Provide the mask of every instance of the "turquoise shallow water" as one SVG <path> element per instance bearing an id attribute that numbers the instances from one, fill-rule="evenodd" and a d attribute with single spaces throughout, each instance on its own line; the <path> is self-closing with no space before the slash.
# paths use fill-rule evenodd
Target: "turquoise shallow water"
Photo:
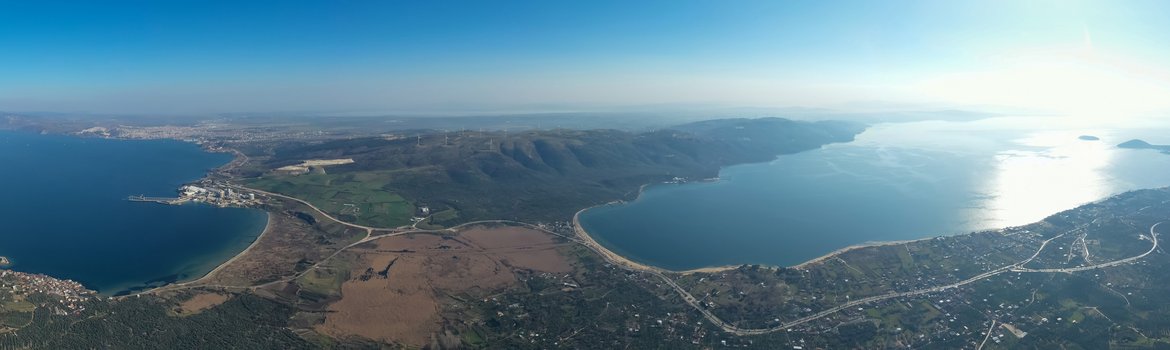
<path id="1" fill-rule="evenodd" d="M 965 123 L 931 122 L 877 125 L 859 136 L 853 143 L 830 145 L 818 150 L 780 157 L 774 162 L 733 166 L 722 171 L 719 182 L 651 186 L 634 202 L 591 209 L 581 215 L 582 225 L 604 246 L 636 261 L 675 270 L 750 263 L 791 266 L 856 243 L 902 240 L 961 233 L 1030 223 L 1062 210 L 1128 190 L 1170 186 L 1170 156 L 1151 151 L 1116 149 L 1114 145 L 1132 138 L 1143 138 L 1156 144 L 1170 144 L 1167 129 L 1050 129 L 1008 118 Z M 1078 140 L 1084 134 L 1100 136 L 1101 141 Z"/>
<path id="2" fill-rule="evenodd" d="M 252 209 L 219 208 L 203 205 L 174 206 L 126 201 L 127 195 L 172 196 L 181 184 L 198 179 L 207 171 L 230 161 L 230 155 L 206 153 L 193 144 L 163 140 L 141 141 L 110 140 L 0 131 L 0 254 L 13 259 L 11 269 L 76 280 L 105 294 L 114 294 L 150 285 L 198 277 L 245 248 L 261 233 L 266 223 L 266 212 Z"/>

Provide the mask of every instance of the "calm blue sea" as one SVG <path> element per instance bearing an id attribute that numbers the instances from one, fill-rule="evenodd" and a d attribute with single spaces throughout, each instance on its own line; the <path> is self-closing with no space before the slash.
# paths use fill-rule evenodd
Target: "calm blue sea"
<path id="1" fill-rule="evenodd" d="M 246 247 L 262 232 L 268 216 L 261 210 L 220 208 L 202 205 L 171 206 L 158 204 L 126 201 L 126 196 L 139 194 L 173 197 L 178 186 L 201 177 L 208 170 L 230 162 L 231 155 L 206 153 L 195 145 L 174 141 L 124 141 L 0 131 L 0 254 L 14 261 L 10 269 L 76 280 L 105 294 L 113 294 L 149 285 L 199 277 Z"/>
<path id="2" fill-rule="evenodd" d="M 1128 190 L 1170 186 L 1170 156 L 1153 151 L 1116 149 L 1114 145 L 1138 137 L 1157 144 L 1170 144 L 1170 129 L 1145 127 L 1132 129 L 1086 128 L 1051 129 L 1059 120 L 1000 118 L 971 122 L 928 122 L 876 125 L 859 136 L 855 142 L 828 146 L 818 150 L 783 156 L 770 163 L 742 165 L 724 169 L 719 182 L 653 186 L 632 203 L 595 208 L 582 213 L 582 225 L 603 245 L 634 260 L 669 269 L 682 269 L 750 263 L 791 266 L 847 246 L 866 242 L 902 240 L 952 234 L 1030 223 L 1060 211 Z M 1098 135 L 1102 141 L 1079 141 L 1079 135 Z"/>

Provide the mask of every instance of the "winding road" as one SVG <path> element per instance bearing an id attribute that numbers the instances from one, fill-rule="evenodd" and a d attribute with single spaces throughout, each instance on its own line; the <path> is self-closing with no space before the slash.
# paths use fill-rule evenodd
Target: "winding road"
<path id="1" fill-rule="evenodd" d="M 1108 262 L 1084 266 L 1068 268 L 1056 268 L 1036 269 L 1017 267 L 1012 269 L 1013 272 L 1028 272 L 1051 273 L 1069 273 L 1104 268 L 1130 263 L 1145 257 L 1155 251 L 1158 247 L 1159 242 L 1155 230 L 1162 222 L 1159 222 L 1150 227 L 1149 231 L 1152 244 L 1151 248 L 1146 253 L 1131 257 Z"/>
<path id="2" fill-rule="evenodd" d="M 228 184 L 228 188 L 233 188 L 240 191 L 249 191 L 294 201 L 309 207 L 323 216 L 331 220 L 343 225 L 367 230 L 367 234 L 377 230 L 393 230 L 398 228 L 392 228 L 392 229 L 372 227 L 346 222 L 336 218 L 310 203 L 304 200 L 293 197 L 271 192 L 251 188 L 233 184 Z"/>
<path id="3" fill-rule="evenodd" d="M 1156 229 L 1162 222 L 1154 223 L 1149 230 L 1152 247 L 1142 254 L 1109 262 L 1070 268 L 1033 269 L 1022 267 L 1038 257 L 1050 242 L 1071 233 L 1083 230 L 1082 226 L 1042 241 L 1036 252 L 1026 259 L 954 283 L 904 292 L 896 292 L 857 299 L 771 328 L 741 328 L 726 322 L 701 305 L 694 296 L 659 269 L 622 259 L 590 238 L 581 228 L 576 215 L 573 221 L 577 237 L 562 234 L 528 223 L 510 220 L 487 220 L 470 222 L 440 230 L 426 230 L 395 228 L 391 229 L 366 226 L 341 221 L 306 201 L 293 197 L 236 185 L 228 185 L 238 190 L 255 192 L 298 202 L 312 209 L 328 219 L 343 225 L 366 230 L 368 236 L 342 247 L 303 271 L 286 278 L 253 286 L 229 286 L 197 283 L 211 275 L 189 282 L 165 286 L 125 296 L 126 297 L 150 293 L 200 287 L 254 289 L 292 281 L 317 268 L 349 248 L 378 239 L 406 234 L 454 232 L 463 227 L 491 223 L 512 224 L 526 227 L 564 238 L 592 250 L 617 266 L 627 270 L 647 273 L 656 276 L 678 293 L 686 303 L 699 312 L 710 322 L 726 332 L 738 335 L 759 335 L 781 331 L 820 319 L 843 310 L 867 304 L 890 299 L 915 296 L 943 291 L 960 287 L 1006 272 L 1049 273 L 1069 273 L 1111 267 L 1131 263 L 1141 259 L 1157 250 L 1158 244 Z M 374 231 L 392 231 L 385 234 L 375 235 Z"/>
<path id="4" fill-rule="evenodd" d="M 915 296 L 943 291 L 963 286 L 1006 272 L 1072 272 L 1111 267 L 1133 262 L 1145 257 L 1157 249 L 1158 242 L 1155 230 L 1162 222 L 1150 226 L 1150 234 L 1153 244 L 1150 250 L 1140 255 L 1109 262 L 1075 268 L 1057 269 L 1026 269 L 1021 267 L 1036 258 L 1046 247 L 1050 242 L 1067 234 L 1081 230 L 1085 227 L 1080 227 L 1050 238 L 1044 241 L 1034 254 L 1028 258 L 1016 263 L 998 268 L 954 283 L 911 291 L 891 293 L 863 298 L 845 303 L 796 320 L 787 322 L 775 327 L 754 329 L 737 327 L 724 321 L 700 305 L 692 295 L 668 277 L 656 271 L 646 271 L 659 277 L 681 294 L 686 302 L 701 313 L 712 323 L 719 327 L 724 331 L 738 335 L 758 335 L 781 331 L 819 319 L 843 310 L 875 302 L 896 298 Z"/>

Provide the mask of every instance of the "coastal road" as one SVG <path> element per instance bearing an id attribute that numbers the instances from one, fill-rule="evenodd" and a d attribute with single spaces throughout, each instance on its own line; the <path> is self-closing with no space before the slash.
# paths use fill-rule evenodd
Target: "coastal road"
<path id="1" fill-rule="evenodd" d="M 863 298 L 845 303 L 796 320 L 787 322 L 775 327 L 754 329 L 736 327 L 724 321 L 700 305 L 694 297 L 670 278 L 656 271 L 646 271 L 660 277 L 670 286 L 683 296 L 684 300 L 711 322 L 726 332 L 738 335 L 760 335 L 784 330 L 820 319 L 843 310 L 867 304 L 890 299 L 915 296 L 932 293 L 940 292 L 956 288 L 1007 272 L 1072 272 L 1098 268 L 1103 268 L 1125 264 L 1141 259 L 1156 250 L 1157 242 L 1155 229 L 1161 222 L 1151 225 L 1150 232 L 1154 245 L 1150 250 L 1140 255 L 1111 262 L 1082 267 L 1062 269 L 1024 269 L 1020 267 L 1035 259 L 1046 247 L 1050 242 L 1070 233 L 1081 231 L 1085 227 L 1080 227 L 1050 238 L 1042 242 L 1033 255 L 1019 262 L 992 270 L 954 283 L 911 291 L 891 293 Z"/>
<path id="2" fill-rule="evenodd" d="M 236 189 L 255 192 L 295 201 L 307 206 L 328 218 L 344 225 L 367 230 L 366 237 L 343 247 L 301 272 L 287 278 L 258 285 L 244 287 L 238 286 L 224 286 L 188 283 L 179 285 L 166 286 L 135 294 L 142 294 L 162 291 L 201 287 L 241 288 L 254 289 L 292 281 L 317 268 L 349 248 L 378 239 L 413 233 L 427 233 L 456 232 L 463 227 L 489 223 L 511 224 L 520 225 L 564 238 L 594 251 L 615 265 L 627 270 L 649 273 L 657 277 L 677 292 L 687 304 L 699 312 L 710 322 L 726 332 L 738 335 L 758 335 L 781 331 L 820 319 L 843 310 L 885 300 L 940 292 L 964 286 L 1006 272 L 1055 273 L 1066 273 L 1111 267 L 1133 262 L 1148 256 L 1158 248 L 1156 228 L 1163 222 L 1154 223 L 1149 230 L 1153 244 L 1150 250 L 1139 255 L 1114 261 L 1087 266 L 1068 268 L 1032 269 L 1022 267 L 1039 256 L 1050 242 L 1071 233 L 1083 230 L 1085 225 L 1042 241 L 1036 251 L 1029 257 L 1016 263 L 1001 267 L 954 283 L 904 292 L 895 292 L 858 299 L 770 328 L 741 328 L 726 322 L 701 305 L 698 300 L 685 289 L 664 273 L 668 271 L 632 262 L 618 256 L 591 239 L 580 225 L 578 215 L 574 215 L 573 224 L 578 237 L 567 236 L 530 223 L 508 220 L 488 220 L 471 222 L 440 230 L 423 230 L 411 229 L 375 235 L 373 231 L 394 231 L 402 228 L 387 229 L 348 223 L 337 219 L 304 200 L 288 196 L 231 184 Z"/>
<path id="3" fill-rule="evenodd" d="M 331 259 L 345 250 L 363 243 L 383 238 L 412 233 L 455 232 L 464 227 L 488 223 L 511 224 L 520 225 L 564 238 L 575 243 L 580 244 L 606 258 L 615 265 L 627 270 L 648 273 L 657 277 L 677 292 L 687 304 L 699 312 L 710 322 L 726 332 L 739 335 L 757 335 L 776 332 L 817 320 L 846 309 L 889 299 L 915 296 L 944 291 L 960 287 L 1006 272 L 1010 272 L 1034 260 L 1052 241 L 1071 233 L 1080 231 L 1085 227 L 1080 227 L 1042 241 L 1040 247 L 1028 258 L 1016 263 L 998 268 L 954 283 L 911 291 L 890 293 L 854 300 L 793 321 L 786 322 L 776 327 L 756 329 L 738 327 L 726 322 L 701 305 L 698 299 L 664 273 L 667 271 L 631 262 L 627 260 L 614 261 L 615 255 L 588 237 L 580 228 L 579 222 L 575 216 L 574 225 L 579 237 L 573 237 L 548 230 L 534 224 L 510 220 L 490 220 L 471 222 L 442 230 L 414 230 L 371 236 L 346 246 L 301 273 L 285 279 L 251 287 L 256 288 L 294 280 Z M 1099 268 L 1118 265 L 1140 259 L 1156 249 L 1156 237 L 1155 247 L 1141 255 L 1095 266 Z M 1157 223 L 1150 228 L 1152 237 L 1156 227 L 1162 223 Z"/>
<path id="4" fill-rule="evenodd" d="M 209 284 L 202 282 L 213 274 L 245 254 L 259 241 L 260 237 L 248 248 L 217 267 L 202 278 L 192 281 L 167 285 L 131 294 L 115 297 L 115 299 L 122 299 L 147 294 L 196 288 L 244 289 L 251 290 L 293 281 L 318 268 L 344 251 L 361 244 L 380 239 L 408 234 L 431 233 L 454 233 L 465 227 L 486 224 L 509 224 L 522 226 L 560 237 L 574 243 L 588 246 L 580 239 L 548 230 L 540 226 L 528 223 L 510 220 L 482 220 L 462 224 L 449 228 L 437 230 L 409 230 L 397 231 L 376 235 L 370 235 L 340 248 L 303 271 L 282 279 L 255 285 L 243 286 Z M 388 229 L 371 227 L 370 230 L 385 231 L 391 231 Z M 300 200 L 286 196 L 282 197 L 300 201 Z M 358 227 L 361 225 L 349 225 Z"/>
<path id="5" fill-rule="evenodd" d="M 1162 223 L 1160 222 L 1150 227 L 1149 231 L 1152 244 L 1151 248 L 1146 253 L 1131 257 L 1108 262 L 1084 266 L 1068 268 L 1054 268 L 1036 269 L 1019 267 L 1011 269 L 1014 272 L 1063 273 L 1067 273 L 1091 270 L 1111 267 L 1131 263 L 1144 257 L 1152 253 L 1157 249 L 1159 244 L 1155 230 Z"/>
<path id="6" fill-rule="evenodd" d="M 253 192 L 297 202 L 312 209 L 330 220 L 346 226 L 366 230 L 366 237 L 350 245 L 343 247 L 328 257 L 332 258 L 343 250 L 358 244 L 366 242 L 375 237 L 379 238 L 404 233 L 419 232 L 421 231 L 409 231 L 393 232 L 383 235 L 374 235 L 374 231 L 393 231 L 400 228 L 378 228 L 351 223 L 340 220 L 334 217 L 308 202 L 298 198 L 228 183 L 226 187 L 245 192 Z M 262 286 L 231 286 L 207 284 L 203 282 L 226 266 L 252 250 L 268 232 L 267 226 L 265 231 L 251 244 L 243 251 L 218 266 L 200 278 L 195 280 L 168 285 L 118 297 L 123 298 L 152 293 L 200 287 L 245 288 L 254 288 Z M 293 278 L 301 276 L 302 272 Z M 237 154 L 242 155 L 237 150 Z M 273 281 L 280 282 L 284 280 Z"/>
<path id="7" fill-rule="evenodd" d="M 374 235 L 374 231 L 393 231 L 400 228 L 378 228 L 351 223 L 340 220 L 334 217 L 308 202 L 294 197 L 279 194 L 228 183 L 227 187 L 243 192 L 254 192 L 297 202 L 312 209 L 330 220 L 346 226 L 366 230 L 366 237 L 353 244 L 342 249 L 355 245 L 366 242 L 375 237 L 385 237 L 399 233 L 421 232 L 419 231 L 408 231 L 394 232 L 384 235 Z M 268 232 L 267 226 L 265 231 L 251 244 L 241 252 L 198 279 L 186 282 L 172 284 L 120 297 L 138 296 L 142 294 L 213 285 L 209 285 L 203 282 L 226 266 L 233 262 L 253 249 Z M 217 286 L 219 287 L 246 288 L 237 286 Z M 331 257 L 340 252 L 340 250 L 329 256 Z M 236 151 L 238 155 L 243 156 L 243 154 Z"/>
<path id="8" fill-rule="evenodd" d="M 366 230 L 367 232 L 367 236 L 371 236 L 373 231 L 378 230 L 394 230 L 400 228 L 380 228 L 367 226 L 346 222 L 336 218 L 310 203 L 304 200 L 293 197 L 271 192 L 256 189 L 234 184 L 228 184 L 227 187 L 242 191 L 249 191 L 264 194 L 269 196 L 282 198 L 300 203 L 310 208 L 329 219 L 343 225 Z"/>

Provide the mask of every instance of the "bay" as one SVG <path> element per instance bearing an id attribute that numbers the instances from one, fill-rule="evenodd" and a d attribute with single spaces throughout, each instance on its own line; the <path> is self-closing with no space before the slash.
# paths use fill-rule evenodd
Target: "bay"
<path id="1" fill-rule="evenodd" d="M 10 269 L 74 280 L 108 295 L 165 283 L 198 278 L 245 248 L 264 230 L 268 215 L 261 210 L 191 205 L 172 206 L 152 203 L 126 201 L 128 195 L 174 197 L 177 186 L 201 178 L 208 170 L 230 162 L 231 155 L 205 152 L 193 144 L 169 140 L 114 140 L 0 131 L 0 254 L 11 259 Z"/>
<path id="2" fill-rule="evenodd" d="M 581 214 L 581 225 L 602 245 L 635 261 L 673 270 L 744 264 L 795 265 L 845 247 L 870 242 L 908 240 L 1027 224 L 1058 212 L 1129 190 L 1170 186 L 1170 156 L 1147 150 L 1116 149 L 1116 144 L 1138 137 L 1157 144 L 1170 143 L 1170 133 L 1165 126 L 1124 128 L 1092 126 L 1053 128 L 1053 119 L 997 118 L 972 122 L 923 122 L 875 125 L 863 133 L 854 142 L 829 145 L 813 151 L 781 156 L 773 162 L 732 166 L 722 170 L 718 182 L 652 185 L 635 201 L 590 209 Z M 1101 141 L 1080 140 L 1081 135 L 1096 135 Z"/>

